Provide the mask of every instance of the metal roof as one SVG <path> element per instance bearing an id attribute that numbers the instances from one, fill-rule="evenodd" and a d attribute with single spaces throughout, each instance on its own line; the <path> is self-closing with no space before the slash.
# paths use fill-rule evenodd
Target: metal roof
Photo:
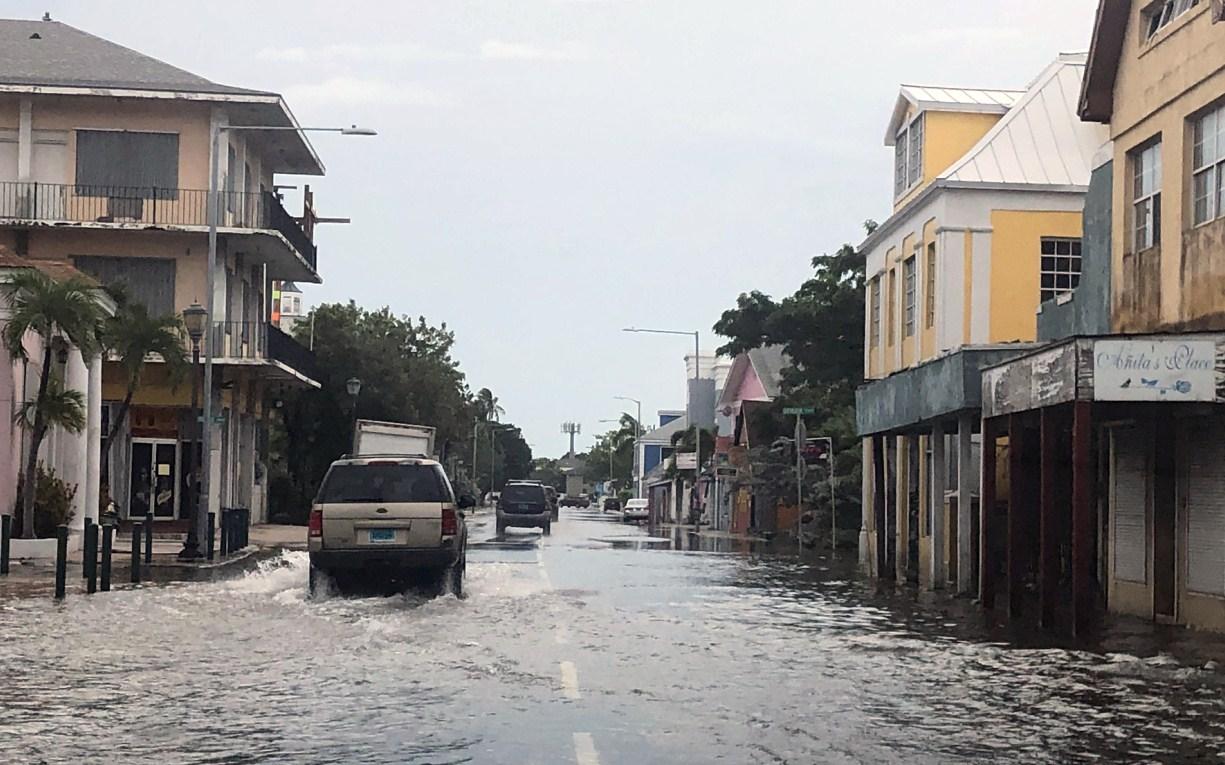
<path id="1" fill-rule="evenodd" d="M 930 111 L 944 111 L 1004 114 L 1024 95 L 1024 90 L 958 88 L 934 86 L 905 85 L 901 87 L 885 137 L 885 145 L 893 147 L 897 133 L 901 130 L 908 109 L 913 106 L 917 112 Z"/>
<path id="2" fill-rule="evenodd" d="M 0 19 L 0 84 L 116 88 L 238 95 L 268 94 L 264 92 L 219 84 L 151 57 L 57 21 L 37 21 Z"/>
<path id="3" fill-rule="evenodd" d="M 1004 184 L 1033 184 L 1059 186 L 1087 186 L 1095 152 L 1108 138 L 1106 131 L 1099 125 L 1081 121 L 1077 113 L 1080 90 L 1086 59 L 1085 54 L 1064 54 L 1049 65 L 1013 107 L 970 151 L 941 174 L 939 178 L 957 182 Z"/>

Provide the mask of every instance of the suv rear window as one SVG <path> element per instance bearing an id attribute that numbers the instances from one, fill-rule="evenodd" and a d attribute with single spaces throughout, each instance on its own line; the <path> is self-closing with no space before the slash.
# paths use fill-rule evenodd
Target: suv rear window
<path id="1" fill-rule="evenodd" d="M 322 504 L 357 503 L 453 502 L 453 498 L 439 468 L 433 465 L 405 464 L 348 464 L 332 466 L 319 490 L 318 502 Z"/>
<path id="2" fill-rule="evenodd" d="M 511 484 L 504 487 L 501 499 L 506 502 L 529 503 L 533 502 L 537 503 L 541 503 L 545 501 L 545 494 L 542 486 L 532 485 L 515 485 Z"/>

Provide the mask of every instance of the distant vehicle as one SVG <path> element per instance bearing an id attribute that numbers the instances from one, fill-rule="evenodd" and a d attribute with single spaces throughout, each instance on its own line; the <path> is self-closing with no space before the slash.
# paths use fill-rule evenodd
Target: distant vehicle
<path id="1" fill-rule="evenodd" d="M 382 457 L 374 458 L 347 458 L 335 461 L 325 475 L 308 520 L 309 588 L 313 594 L 322 576 L 329 576 L 340 589 L 352 584 L 404 587 L 415 579 L 427 578 L 438 591 L 448 589 L 458 596 L 462 595 L 466 560 L 467 529 L 462 511 L 474 505 L 472 497 L 456 498 L 442 466 L 435 460 L 411 457 Z"/>
<path id="2" fill-rule="evenodd" d="M 621 503 L 618 497 L 606 496 L 602 500 L 601 509 L 603 513 L 616 512 L 620 512 L 621 508 Z"/>
<path id="3" fill-rule="evenodd" d="M 434 456 L 435 428 L 428 426 L 403 423 L 382 422 L 371 420 L 357 420 L 354 429 L 352 456 L 386 455 L 418 456 L 428 458 Z"/>
<path id="4" fill-rule="evenodd" d="M 566 495 L 559 500 L 562 507 L 570 507 L 589 508 L 591 503 L 588 495 L 584 494 L 578 496 Z"/>
<path id="5" fill-rule="evenodd" d="M 558 521 L 560 518 L 560 505 L 558 492 L 553 486 L 544 486 L 546 497 L 549 503 L 553 521 Z"/>
<path id="6" fill-rule="evenodd" d="M 519 527 L 540 528 L 546 536 L 551 533 L 552 512 L 543 486 L 538 483 L 529 483 L 511 482 L 504 486 L 497 508 L 496 528 L 499 535 L 503 534 L 507 527 Z"/>
<path id="7" fill-rule="evenodd" d="M 643 521 L 649 519 L 649 503 L 647 499 L 630 499 L 626 503 L 622 512 L 622 519 L 625 521 Z"/>

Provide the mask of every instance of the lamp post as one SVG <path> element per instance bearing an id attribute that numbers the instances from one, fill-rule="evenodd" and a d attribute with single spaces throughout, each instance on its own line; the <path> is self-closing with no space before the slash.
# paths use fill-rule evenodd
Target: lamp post
<path id="1" fill-rule="evenodd" d="M 352 447 L 356 452 L 356 442 L 357 409 L 358 399 L 362 385 L 362 380 L 356 377 L 351 377 L 346 382 L 346 390 L 351 400 L 351 442 L 354 442 Z"/>
<path id="2" fill-rule="evenodd" d="M 178 556 L 181 560 L 192 560 L 204 557 L 200 542 L 203 535 L 203 526 L 200 522 L 201 514 L 195 511 L 206 501 L 200 489 L 200 476 L 202 451 L 199 447 L 200 430 L 203 426 L 199 400 L 200 391 L 197 368 L 200 362 L 200 344 L 205 332 L 208 316 L 206 310 L 196 302 L 183 311 L 183 322 L 191 343 L 192 365 L 190 373 L 191 383 L 191 416 L 195 425 L 188 430 L 191 447 L 189 455 L 190 460 L 188 501 L 191 514 L 188 535 Z"/>
<path id="3" fill-rule="evenodd" d="M 639 453 L 642 430 L 642 404 L 640 400 L 624 396 L 615 396 L 614 399 L 634 403 L 637 407 L 634 447 L 634 458 L 633 462 L 635 474 L 635 498 L 642 499 L 643 467 L 643 456 Z"/>
<path id="4" fill-rule="evenodd" d="M 376 131 L 354 125 L 347 128 L 286 126 L 222 125 L 213 120 L 210 127 L 210 163 L 208 187 L 208 252 L 206 266 L 206 298 L 204 324 L 206 329 L 212 329 L 215 318 L 216 267 L 218 244 L 218 232 L 222 208 L 219 187 L 221 137 L 223 132 L 253 131 L 334 132 L 342 135 L 365 136 L 377 135 Z M 203 529 L 206 523 L 211 486 L 212 452 L 212 402 L 214 349 L 211 340 L 204 345 L 202 436 L 203 455 L 200 482 L 200 501 L 196 510 L 196 523 Z"/>
<path id="5" fill-rule="evenodd" d="M 695 442 L 695 468 L 694 492 L 698 509 L 702 508 L 702 501 L 699 487 L 701 472 L 701 449 L 700 436 L 701 432 L 697 419 L 694 398 L 697 388 L 696 382 L 700 379 L 700 333 L 696 331 L 649 329 L 630 327 L 623 330 L 624 332 L 693 336 L 695 347 L 694 391 L 688 396 L 687 414 L 689 419 L 689 424 L 694 428 Z"/>

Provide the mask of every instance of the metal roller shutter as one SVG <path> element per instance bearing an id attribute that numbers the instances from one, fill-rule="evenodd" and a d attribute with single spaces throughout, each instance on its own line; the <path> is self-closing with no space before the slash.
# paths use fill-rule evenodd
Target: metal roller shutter
<path id="1" fill-rule="evenodd" d="M 1225 595 L 1225 442 L 1216 434 L 1199 441 L 1194 449 L 1190 449 L 1187 504 L 1188 520 L 1187 557 L 1187 590 L 1205 594 Z"/>
<path id="2" fill-rule="evenodd" d="M 1113 564 L 1115 579 L 1140 583 L 1147 583 L 1147 535 L 1146 512 L 1148 492 L 1147 469 L 1147 444 L 1136 428 L 1119 428 L 1112 431 L 1112 454 L 1113 460 L 1111 502 L 1113 525 Z"/>

